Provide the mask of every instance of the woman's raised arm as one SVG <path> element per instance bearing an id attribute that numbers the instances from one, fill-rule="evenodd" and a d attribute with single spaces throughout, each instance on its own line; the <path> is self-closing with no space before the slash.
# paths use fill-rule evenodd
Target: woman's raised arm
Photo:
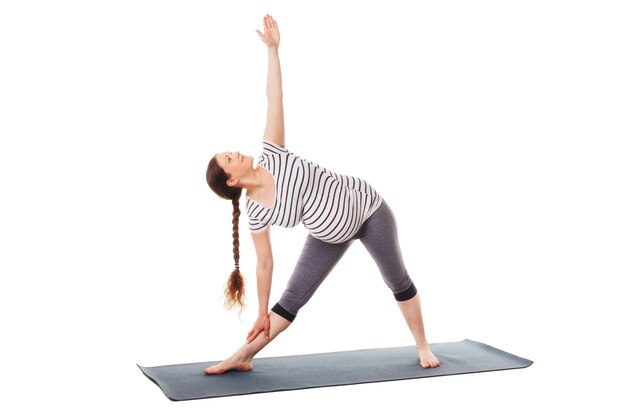
<path id="1" fill-rule="evenodd" d="M 256 31 L 260 38 L 268 46 L 268 73 L 266 95 L 267 93 L 268 103 L 266 127 L 263 138 L 284 147 L 285 143 L 284 115 L 283 102 L 282 79 L 278 48 L 280 41 L 280 35 L 277 23 L 269 14 L 264 17 L 264 33 Z"/>

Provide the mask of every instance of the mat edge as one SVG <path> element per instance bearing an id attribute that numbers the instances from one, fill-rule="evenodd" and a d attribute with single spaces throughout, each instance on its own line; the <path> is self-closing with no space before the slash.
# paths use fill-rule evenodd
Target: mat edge
<path id="1" fill-rule="evenodd" d="M 528 362 L 528 365 L 522 367 L 522 368 L 526 368 L 534 364 L 534 361 L 518 355 L 513 354 L 508 351 L 503 350 L 495 347 L 486 343 L 477 341 L 470 339 L 465 338 L 462 342 L 470 342 L 479 345 L 485 346 L 493 350 L 497 350 L 497 351 L 508 355 L 518 359 Z M 519 368 L 512 368 L 515 369 L 521 369 Z"/>
<path id="2" fill-rule="evenodd" d="M 196 398 L 180 399 L 171 397 L 166 391 L 149 373 L 144 370 L 144 368 L 148 369 L 153 367 L 142 367 L 141 365 L 137 364 L 136 364 L 143 374 L 156 385 L 157 385 L 163 394 L 170 400 L 175 402 L 195 399 L 212 398 L 217 398 L 215 397 L 206 397 Z"/>

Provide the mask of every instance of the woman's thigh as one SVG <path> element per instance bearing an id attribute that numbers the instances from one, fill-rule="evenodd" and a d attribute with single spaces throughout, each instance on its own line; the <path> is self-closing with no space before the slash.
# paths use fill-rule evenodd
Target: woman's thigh
<path id="1" fill-rule="evenodd" d="M 399 244 L 396 220 L 391 210 L 384 201 L 379 208 L 367 221 L 359 238 L 376 263 L 382 275 L 385 282 L 394 294 L 399 294 L 411 288 L 413 283 L 407 272 L 403 259 Z"/>
<path id="2" fill-rule="evenodd" d="M 352 241 L 336 244 L 324 242 L 309 235 L 306 239 L 304 246 L 297 263 L 284 291 L 278 303 L 281 307 L 291 313 L 294 317 L 300 308 L 306 304 L 330 272 L 342 257 L 352 243 Z"/>

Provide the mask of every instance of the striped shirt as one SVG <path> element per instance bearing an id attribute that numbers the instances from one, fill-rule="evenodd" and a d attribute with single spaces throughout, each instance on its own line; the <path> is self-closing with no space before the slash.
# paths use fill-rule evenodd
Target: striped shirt
<path id="1" fill-rule="evenodd" d="M 312 236 L 328 243 L 340 243 L 349 240 L 359 229 L 367 219 L 382 204 L 382 199 L 373 187 L 359 178 L 334 173 L 318 165 L 299 157 L 286 149 L 270 141 L 263 141 L 263 152 L 258 160 L 258 165 L 268 170 L 273 176 L 275 184 L 275 199 L 272 207 L 265 207 L 246 196 L 246 209 L 249 220 L 249 228 L 252 233 L 263 231 L 272 224 L 286 227 L 293 227 L 301 221 Z"/>

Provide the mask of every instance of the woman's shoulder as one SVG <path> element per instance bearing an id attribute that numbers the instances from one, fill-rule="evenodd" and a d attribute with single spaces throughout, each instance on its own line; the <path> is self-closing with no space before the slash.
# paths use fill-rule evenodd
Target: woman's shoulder
<path id="1" fill-rule="evenodd" d="M 272 154 L 286 154 L 290 152 L 285 148 L 286 147 L 280 145 L 273 141 L 264 138 L 263 143 L 263 153 Z"/>

